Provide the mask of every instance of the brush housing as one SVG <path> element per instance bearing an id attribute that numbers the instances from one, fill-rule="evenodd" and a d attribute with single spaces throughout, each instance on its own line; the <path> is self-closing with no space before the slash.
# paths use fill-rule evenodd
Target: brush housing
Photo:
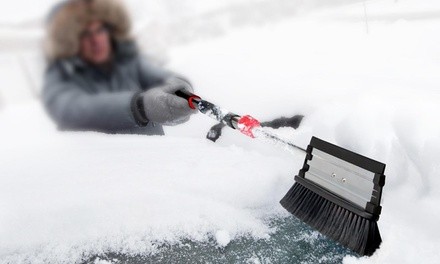
<path id="1" fill-rule="evenodd" d="M 380 245 L 381 239 L 377 224 L 382 209 L 381 205 L 382 189 L 385 183 L 385 164 L 368 158 L 315 137 L 313 137 L 307 149 L 307 153 L 303 167 L 295 178 L 295 184 L 281 201 L 282 205 L 290 212 L 325 235 L 352 249 L 362 255 L 371 255 Z"/>

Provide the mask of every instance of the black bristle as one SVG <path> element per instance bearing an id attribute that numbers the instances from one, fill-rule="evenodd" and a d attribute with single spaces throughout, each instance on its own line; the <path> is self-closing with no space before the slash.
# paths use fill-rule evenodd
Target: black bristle
<path id="1" fill-rule="evenodd" d="M 372 255 L 379 246 L 382 241 L 377 224 L 377 220 L 365 218 L 338 205 L 326 199 L 299 183 L 295 183 L 293 186 L 280 202 L 284 208 L 301 220 L 328 237 L 351 249 L 361 255 Z"/>

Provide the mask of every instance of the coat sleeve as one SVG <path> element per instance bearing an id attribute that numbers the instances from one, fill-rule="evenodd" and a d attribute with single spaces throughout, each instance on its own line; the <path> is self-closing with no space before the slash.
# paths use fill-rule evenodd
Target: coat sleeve
<path id="1" fill-rule="evenodd" d="M 133 91 L 126 91 L 92 94 L 87 93 L 75 84 L 63 78 L 61 71 L 54 66 L 46 72 L 42 96 L 45 107 L 49 114 L 55 121 L 61 129 L 76 130 L 90 130 L 111 133 L 120 130 L 138 127 L 138 124 L 134 118 L 132 112 L 131 105 L 135 92 Z"/>
<path id="2" fill-rule="evenodd" d="M 183 80 L 191 85 L 189 81 L 184 77 L 173 72 L 165 69 L 156 65 L 145 58 L 140 56 L 138 60 L 138 67 L 139 77 L 140 83 L 143 89 L 148 89 L 162 84 L 168 79 L 173 78 L 177 78 Z"/>

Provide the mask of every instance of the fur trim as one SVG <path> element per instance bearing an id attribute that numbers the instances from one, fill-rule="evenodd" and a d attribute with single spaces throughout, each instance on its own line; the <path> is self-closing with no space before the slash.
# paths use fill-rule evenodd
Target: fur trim
<path id="1" fill-rule="evenodd" d="M 79 38 L 81 33 L 90 22 L 98 20 L 110 25 L 112 29 L 112 38 L 118 41 L 122 41 L 130 39 L 129 34 L 130 34 L 131 22 L 128 14 L 123 4 L 118 0 L 68 0 L 59 7 L 53 14 L 48 23 L 47 34 L 45 46 L 45 52 L 48 60 L 51 61 L 72 57 L 78 54 L 79 50 Z"/>

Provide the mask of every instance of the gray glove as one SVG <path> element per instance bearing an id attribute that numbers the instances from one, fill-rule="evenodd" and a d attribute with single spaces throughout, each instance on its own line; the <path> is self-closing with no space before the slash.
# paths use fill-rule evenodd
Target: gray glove
<path id="1" fill-rule="evenodd" d="M 143 109 L 141 115 L 145 117 L 149 121 L 150 121 L 169 126 L 176 125 L 186 122 L 190 119 L 190 115 L 198 112 L 190 108 L 186 100 L 173 94 L 177 91 L 184 89 L 192 92 L 193 90 L 190 84 L 183 80 L 178 78 L 171 78 L 162 85 L 158 87 L 150 89 L 138 95 L 137 102 L 141 104 Z"/>

